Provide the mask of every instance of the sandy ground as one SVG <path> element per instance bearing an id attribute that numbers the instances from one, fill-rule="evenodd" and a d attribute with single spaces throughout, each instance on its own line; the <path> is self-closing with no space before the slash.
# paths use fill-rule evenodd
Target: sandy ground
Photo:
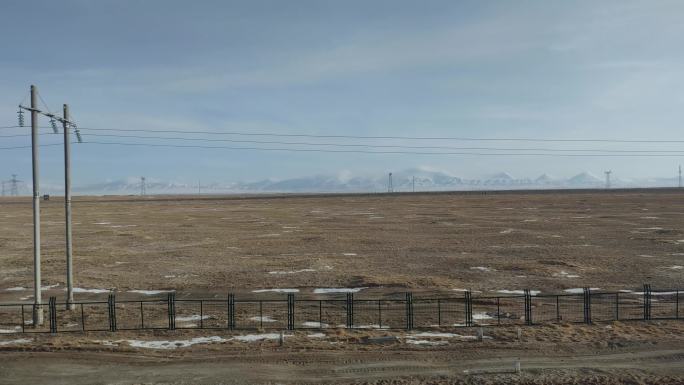
<path id="1" fill-rule="evenodd" d="M 586 286 L 607 290 L 638 289 L 643 282 L 662 289 L 684 288 L 684 198 L 677 190 L 609 192 L 459 194 L 418 194 L 287 197 L 77 197 L 74 202 L 74 259 L 76 287 L 88 290 L 116 289 L 122 296 L 145 297 L 129 290 L 177 290 L 180 296 L 212 297 L 234 292 L 240 296 L 271 297 L 285 294 L 252 291 L 266 289 L 299 289 L 298 296 L 325 298 L 330 295 L 314 291 L 321 288 L 362 288 L 356 298 L 399 295 L 408 290 L 420 295 L 456 293 L 466 287 L 486 294 L 528 288 L 550 293 Z M 477 342 L 474 328 L 418 330 L 412 332 L 368 330 L 297 331 L 286 336 L 282 348 L 273 332 L 180 331 L 47 334 L 0 334 L 0 384 L 41 383 L 72 384 L 278 384 L 348 383 L 353 384 L 684 384 L 684 321 L 652 321 L 522 327 L 520 340 L 515 327 L 486 328 L 486 339 Z M 30 199 L 0 198 L 0 302 L 31 302 L 32 264 Z M 43 204 L 43 295 L 64 295 L 63 202 L 55 197 Z M 106 298 L 106 293 L 79 292 L 76 299 Z M 514 361 L 520 358 L 523 373 L 512 373 Z"/>
<path id="2" fill-rule="evenodd" d="M 334 331 L 318 335 L 302 332 L 286 333 L 281 347 L 277 338 L 256 340 L 244 337 L 265 336 L 269 334 L 238 335 L 223 333 L 213 334 L 185 332 L 129 333 L 90 333 L 86 335 L 22 335 L 23 341 L 12 343 L 18 336 L 0 338 L 0 359 L 0 384 L 42 383 L 63 384 L 305 384 L 333 383 L 350 384 L 678 384 L 684 383 L 684 343 L 681 321 L 614 323 L 607 325 L 558 325 L 524 328 L 520 340 L 513 328 L 485 329 L 485 339 L 478 341 L 470 329 L 457 336 L 446 331 L 382 332 Z M 172 341 L 171 348 L 158 348 L 161 341 Z M 515 363 L 520 360 L 521 373 L 515 373 Z M 428 341 L 434 344 L 414 344 L 407 341 Z M 192 346 L 180 346 L 194 340 Z"/>
<path id="3" fill-rule="evenodd" d="M 608 289 L 638 289 L 642 283 L 651 283 L 656 288 L 672 288 L 682 283 L 684 272 L 684 201 L 680 191 L 657 190 L 652 192 L 507 194 L 470 195 L 456 194 L 415 194 L 320 197 L 201 199 L 151 197 L 141 200 L 136 197 L 108 198 L 77 197 L 74 201 L 74 261 L 76 286 L 88 289 L 170 289 L 201 294 L 237 292 L 271 288 L 299 288 L 303 295 L 317 288 L 340 287 L 368 287 L 363 292 L 443 291 L 465 288 L 487 292 L 528 288 L 549 292 L 586 286 Z M 0 279 L 0 301 L 11 295 L 25 297 L 27 293 L 1 291 L 5 288 L 30 287 L 32 279 L 31 208 L 29 199 L 0 199 L 0 263 L 3 273 Z M 43 286 L 65 285 L 63 202 L 55 197 L 42 205 L 43 243 Z"/>

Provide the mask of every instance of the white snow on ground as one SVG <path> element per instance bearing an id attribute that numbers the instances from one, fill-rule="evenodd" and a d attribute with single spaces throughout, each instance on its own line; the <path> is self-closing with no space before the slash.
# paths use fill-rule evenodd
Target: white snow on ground
<path id="1" fill-rule="evenodd" d="M 111 225 L 110 228 L 121 228 L 132 227 L 136 227 L 139 225 Z"/>
<path id="2" fill-rule="evenodd" d="M 26 288 L 22 287 L 11 287 L 3 290 L 8 291 L 20 291 L 27 290 Z"/>
<path id="3" fill-rule="evenodd" d="M 665 292 L 651 292 L 652 297 L 653 296 L 666 295 L 676 295 L 678 291 L 669 291 Z M 627 294 L 630 294 L 642 296 L 644 295 L 644 292 L 637 292 L 629 290 L 619 290 L 619 292 Z"/>
<path id="4" fill-rule="evenodd" d="M 659 217 L 653 216 L 646 216 L 644 217 L 640 217 L 640 219 L 650 219 L 652 220 L 659 219 Z"/>
<path id="5" fill-rule="evenodd" d="M 644 228 L 638 228 L 635 230 L 663 230 L 663 228 L 661 227 L 648 227 Z"/>
<path id="6" fill-rule="evenodd" d="M 198 315 L 194 314 L 196 315 L 186 316 L 176 316 L 175 319 L 178 322 L 186 322 L 203 320 L 208 319 L 211 317 L 209 316 L 202 316 Z"/>
<path id="7" fill-rule="evenodd" d="M 50 285 L 42 286 L 41 289 L 43 291 L 49 290 L 51 289 L 59 286 L 59 284 L 53 284 L 55 285 Z"/>
<path id="8" fill-rule="evenodd" d="M 655 256 L 642 254 L 643 255 L 638 255 L 639 257 L 648 258 L 655 258 Z"/>
<path id="9" fill-rule="evenodd" d="M 504 290 L 499 290 L 496 292 L 503 294 L 516 294 L 523 295 L 525 291 L 521 290 L 512 290 L 502 289 Z M 533 296 L 537 295 L 541 293 L 541 291 L 535 290 L 530 290 L 530 294 Z"/>
<path id="10" fill-rule="evenodd" d="M 512 233 L 514 229 L 510 228 L 509 229 L 503 230 L 498 233 L 502 234 L 507 234 Z"/>
<path id="11" fill-rule="evenodd" d="M 427 337 L 444 338 L 461 337 L 461 335 L 456 334 L 452 333 L 440 332 L 419 332 L 421 333 L 417 333 L 411 334 L 406 336 L 406 338 L 414 338 L 423 337 L 423 338 Z"/>
<path id="12" fill-rule="evenodd" d="M 347 256 L 355 256 L 358 254 L 354 253 L 342 253 L 342 255 Z"/>
<path id="13" fill-rule="evenodd" d="M 554 277 L 569 278 L 579 278 L 580 276 L 575 274 L 571 274 L 565 271 L 561 271 L 558 273 L 554 273 L 553 275 Z"/>
<path id="14" fill-rule="evenodd" d="M 471 270 L 477 270 L 485 272 L 489 272 L 494 270 L 492 269 L 487 267 L 481 266 L 477 266 L 473 267 L 470 267 Z"/>
<path id="15" fill-rule="evenodd" d="M 302 322 L 302 326 L 306 327 L 315 328 L 327 328 L 329 325 L 325 323 L 314 322 L 312 321 Z"/>
<path id="16" fill-rule="evenodd" d="M 256 236 L 259 237 L 277 237 L 282 235 L 278 233 L 271 233 L 269 234 L 263 234 Z"/>
<path id="17" fill-rule="evenodd" d="M 0 329 L 0 334 L 4 334 L 15 333 L 19 332 L 23 329 L 19 326 L 16 326 L 12 329 Z"/>
<path id="18" fill-rule="evenodd" d="M 684 266 L 676 265 L 672 266 L 670 266 L 669 269 L 678 270 L 684 269 Z"/>
<path id="19" fill-rule="evenodd" d="M 275 340 L 280 338 L 280 333 L 268 333 L 266 334 L 253 334 L 238 336 L 232 338 L 229 340 L 234 340 L 242 342 L 253 342 L 263 340 Z M 291 337 L 288 335 L 283 335 L 283 337 Z"/>
<path id="20" fill-rule="evenodd" d="M 32 340 L 30 339 L 14 339 L 16 340 L 12 340 L 0 341 L 0 346 L 15 345 L 20 344 L 24 344 L 32 342 Z"/>
<path id="21" fill-rule="evenodd" d="M 107 289 L 88 289 L 75 287 L 73 290 L 74 293 L 107 293 L 111 291 Z"/>
<path id="22" fill-rule="evenodd" d="M 295 293 L 299 292 L 299 289 L 289 289 L 285 288 L 281 289 L 276 288 L 274 289 L 264 289 L 252 290 L 253 293 L 263 293 L 267 292 L 286 293 Z"/>
<path id="23" fill-rule="evenodd" d="M 108 222 L 96 222 L 92 224 L 101 225 L 109 225 L 112 223 Z"/>
<path id="24" fill-rule="evenodd" d="M 480 320 L 493 319 L 493 317 L 486 313 L 482 312 L 477 312 L 479 313 L 473 313 L 472 315 L 472 319 L 475 320 Z"/>
<path id="25" fill-rule="evenodd" d="M 353 328 L 358 329 L 389 329 L 389 326 L 387 325 L 380 326 L 379 324 L 368 324 L 366 325 L 354 325 Z"/>
<path id="26" fill-rule="evenodd" d="M 131 347 L 147 348 L 152 349 L 175 349 L 181 347 L 188 347 L 197 344 L 220 342 L 224 342 L 228 340 L 216 336 L 210 337 L 199 337 L 188 340 L 184 340 L 166 341 L 162 340 L 156 341 L 132 340 L 126 340 Z"/>
<path id="27" fill-rule="evenodd" d="M 355 293 L 367 288 L 368 287 L 360 287 L 358 288 L 320 288 L 314 289 L 314 293 L 317 294 L 344 293 Z"/>
<path id="28" fill-rule="evenodd" d="M 326 335 L 323 333 L 313 333 L 306 336 L 309 338 L 326 338 Z"/>
<path id="29" fill-rule="evenodd" d="M 583 293 L 583 288 L 571 288 L 569 289 L 565 289 L 564 292 L 572 294 L 579 294 Z M 590 288 L 590 290 L 594 291 L 601 290 L 600 288 Z"/>
<path id="30" fill-rule="evenodd" d="M 251 317 L 250 320 L 260 322 L 277 322 L 277 320 L 273 319 L 268 316 L 264 316 L 260 317 L 261 316 L 254 316 L 256 317 Z"/>
<path id="31" fill-rule="evenodd" d="M 419 340 L 407 339 L 405 342 L 409 344 L 420 345 L 428 345 L 432 346 L 447 345 L 449 341 L 439 341 Z"/>
<path id="32" fill-rule="evenodd" d="M 132 293 L 136 293 L 148 295 L 154 295 L 159 294 L 172 292 L 169 290 L 130 290 L 127 292 Z"/>
<path id="33" fill-rule="evenodd" d="M 280 275 L 295 274 L 305 272 L 313 272 L 317 271 L 315 269 L 307 268 L 305 269 L 289 271 L 270 271 L 269 274 L 276 275 Z"/>

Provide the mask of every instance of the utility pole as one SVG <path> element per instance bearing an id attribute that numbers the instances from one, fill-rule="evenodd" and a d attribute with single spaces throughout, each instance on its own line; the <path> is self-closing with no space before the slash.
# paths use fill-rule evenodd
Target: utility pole
<path id="1" fill-rule="evenodd" d="M 65 222 L 66 244 L 67 293 L 67 310 L 74 310 L 75 308 L 73 293 L 73 275 L 72 252 L 72 223 L 71 200 L 71 163 L 70 158 L 71 150 L 69 128 L 69 108 L 67 104 L 63 104 L 63 111 L 64 148 L 65 182 Z"/>
<path id="2" fill-rule="evenodd" d="M 2 186 L 2 196 L 5 196 L 6 195 L 5 184 L 6 182 L 4 181 L 2 181 L 0 182 Z"/>
<path id="3" fill-rule="evenodd" d="M 39 197 L 40 193 L 39 186 L 39 145 L 37 93 L 36 87 L 32 84 L 30 88 L 31 117 L 32 155 L 33 196 L 33 223 L 34 227 L 33 236 L 34 260 L 34 295 L 33 318 L 33 326 L 36 327 L 43 324 L 42 294 L 41 291 L 41 269 L 40 214 L 40 202 Z"/>
<path id="4" fill-rule="evenodd" d="M 37 101 L 38 93 L 37 89 L 34 85 L 30 85 L 30 108 L 19 104 L 18 117 L 20 127 L 24 127 L 23 110 L 30 111 L 31 115 L 32 166 L 33 190 L 33 226 L 34 272 L 34 302 L 32 315 L 33 323 L 33 328 L 42 325 L 44 316 L 42 307 L 41 278 L 41 250 L 40 227 L 40 191 L 39 146 L 38 115 L 40 114 L 50 118 L 50 123 L 55 133 L 57 133 L 57 128 L 56 121 L 62 122 L 65 126 L 65 132 L 67 126 L 72 126 L 74 129 L 79 142 L 81 142 L 81 138 L 80 133 L 76 126 L 73 122 L 68 121 L 68 109 L 65 105 L 65 118 L 61 118 L 49 112 L 45 112 L 39 109 Z M 65 178 L 67 185 L 64 190 L 69 193 L 68 147 L 69 141 L 65 140 L 65 160 L 67 167 Z M 16 175 L 13 175 L 12 181 L 12 193 L 18 196 L 18 189 Z M 67 233 L 67 241 L 70 245 L 70 215 L 69 205 L 67 205 L 68 210 Z M 70 246 L 67 252 L 70 256 Z M 67 280 L 70 281 L 69 275 Z"/>
<path id="5" fill-rule="evenodd" d="M 611 183 L 610 176 L 612 173 L 613 172 L 609 170 L 604 172 L 606 176 L 605 188 L 608 189 L 612 188 L 611 187 Z"/>
<path id="6" fill-rule="evenodd" d="M 201 180 L 198 180 L 198 195 L 201 195 Z"/>
<path id="7" fill-rule="evenodd" d="M 678 172 L 678 187 L 681 188 L 682 188 L 682 167 L 683 166 L 679 165 Z"/>
<path id="8" fill-rule="evenodd" d="M 145 182 L 146 178 L 142 176 L 141 177 L 141 196 L 145 196 L 146 194 L 146 187 Z"/>
<path id="9" fill-rule="evenodd" d="M 392 174 L 390 171 L 388 178 L 388 193 L 392 193 L 393 191 L 393 187 Z"/>
<path id="10" fill-rule="evenodd" d="M 415 192 L 415 176 L 413 176 L 412 179 L 412 192 L 416 193 Z"/>

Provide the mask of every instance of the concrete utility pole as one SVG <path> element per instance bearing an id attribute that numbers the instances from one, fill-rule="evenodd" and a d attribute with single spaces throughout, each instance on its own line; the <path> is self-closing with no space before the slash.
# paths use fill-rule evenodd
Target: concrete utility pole
<path id="1" fill-rule="evenodd" d="M 609 171 L 605 171 L 606 179 L 606 183 L 605 187 L 606 189 L 610 189 L 611 187 L 611 183 L 610 176 L 612 173 L 612 171 L 608 170 Z"/>
<path id="2" fill-rule="evenodd" d="M 679 165 L 678 172 L 678 187 L 681 188 L 682 188 L 682 167 L 683 166 Z"/>
<path id="3" fill-rule="evenodd" d="M 64 150 L 65 180 L 65 222 L 66 244 L 66 258 L 67 280 L 67 310 L 74 310 L 75 308 L 73 293 L 73 276 L 72 253 L 72 224 L 71 201 L 71 167 L 70 156 L 71 152 L 69 128 L 69 108 L 67 104 L 63 104 L 63 110 Z"/>
<path id="4" fill-rule="evenodd" d="M 393 188 L 392 174 L 390 171 L 388 178 L 388 193 L 392 193 L 394 191 Z"/>
<path id="5" fill-rule="evenodd" d="M 143 178 L 141 175 L 141 196 L 147 195 L 146 194 L 146 189 L 145 180 L 146 180 L 144 176 Z"/>
<path id="6" fill-rule="evenodd" d="M 42 294 L 41 291 L 41 267 L 40 214 L 40 209 L 39 170 L 39 145 L 37 93 L 36 87 L 32 84 L 30 88 L 31 110 L 32 159 L 33 193 L 33 222 L 34 226 L 33 237 L 34 259 L 34 295 L 33 318 L 33 326 L 36 327 L 43 324 Z"/>
<path id="7" fill-rule="evenodd" d="M 416 193 L 415 192 L 415 176 L 413 176 L 412 179 L 412 192 Z"/>

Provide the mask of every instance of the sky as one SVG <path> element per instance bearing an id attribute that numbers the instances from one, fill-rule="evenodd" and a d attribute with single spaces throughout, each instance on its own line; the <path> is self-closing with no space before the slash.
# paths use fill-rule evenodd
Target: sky
<path id="1" fill-rule="evenodd" d="M 238 147 L 279 147 L 275 145 L 222 142 L 176 142 L 158 139 L 97 137 L 90 134 L 144 135 L 136 132 L 105 132 L 101 129 L 127 129 L 368 136 L 576 139 L 580 138 L 681 140 L 684 117 L 684 25 L 681 21 L 684 2 L 674 1 L 382 1 L 274 1 L 103 1 L 75 0 L 30 2 L 3 0 L 0 15 L 0 126 L 15 126 L 17 105 L 26 97 L 30 84 L 35 84 L 50 111 L 58 112 L 67 102 L 86 142 L 178 143 Z M 441 170 L 460 177 L 473 177 L 505 171 L 517 177 L 535 177 L 543 173 L 565 178 L 586 170 L 598 175 L 610 169 L 615 177 L 674 177 L 680 157 L 558 157 L 336 153 L 126 146 L 85 143 L 73 145 L 73 184 L 80 185 L 143 175 L 152 180 L 229 182 L 285 178 L 318 174 L 369 175 L 416 167 Z M 481 142 L 291 138 L 165 134 L 173 136 L 242 140 L 449 146 L 634 150 L 653 149 L 679 150 L 680 144 Z M 0 180 L 13 174 L 30 181 L 31 149 L 0 150 Z M 58 184 L 63 179 L 62 147 L 40 148 L 41 183 Z M 27 128 L 0 129 L 0 148 L 30 144 L 29 136 L 6 137 L 30 132 Z M 41 143 L 61 143 L 62 136 L 41 135 Z"/>

